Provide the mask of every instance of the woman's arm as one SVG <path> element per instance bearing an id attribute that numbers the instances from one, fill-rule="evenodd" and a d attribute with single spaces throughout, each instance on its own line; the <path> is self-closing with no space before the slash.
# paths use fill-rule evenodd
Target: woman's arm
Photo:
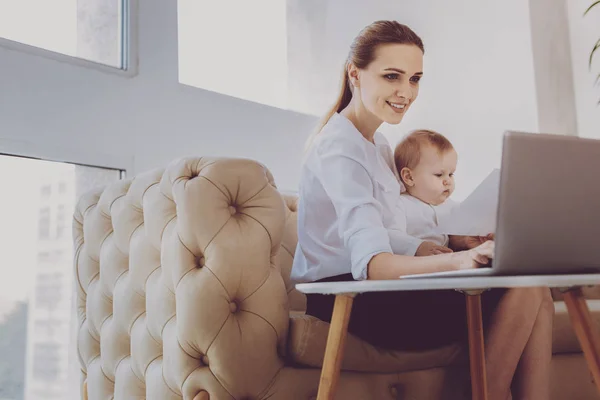
<path id="1" fill-rule="evenodd" d="M 368 262 L 375 255 L 381 253 L 393 253 L 388 232 L 383 223 L 382 204 L 373 196 L 374 188 L 372 179 L 367 169 L 368 165 L 360 148 L 354 148 L 352 143 L 325 142 L 318 150 L 319 160 L 315 173 L 319 176 L 321 185 L 332 203 L 338 220 L 337 226 L 339 235 L 348 251 L 350 260 L 350 270 L 354 279 L 359 280 L 367 279 Z"/>
<path id="2" fill-rule="evenodd" d="M 477 247 L 467 251 L 422 257 L 418 257 L 399 255 L 388 253 L 380 253 L 372 257 L 367 268 L 367 279 L 375 280 L 396 279 L 403 275 L 439 272 L 466 269 L 476 268 L 487 263 L 493 257 L 494 241 L 488 241 Z"/>
<path id="3" fill-rule="evenodd" d="M 446 254 L 423 257 L 414 257 L 410 255 L 393 255 L 395 245 L 399 242 L 390 238 L 390 231 L 383 224 L 383 206 L 373 195 L 374 185 L 368 170 L 368 163 L 361 148 L 352 142 L 346 143 L 339 140 L 328 142 L 325 138 L 317 152 L 319 163 L 313 167 L 324 190 L 331 201 L 337 215 L 339 235 L 349 253 L 351 274 L 355 280 L 370 279 L 398 278 L 402 274 L 423 273 L 458 269 L 464 262 L 465 255 Z M 472 258 L 468 258 L 469 266 L 473 267 Z M 387 253 L 391 258 L 382 256 Z M 487 259 L 481 263 L 487 263 Z"/>

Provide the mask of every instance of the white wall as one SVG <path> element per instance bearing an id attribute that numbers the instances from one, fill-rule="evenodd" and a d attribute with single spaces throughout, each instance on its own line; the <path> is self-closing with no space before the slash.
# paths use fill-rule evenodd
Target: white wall
<path id="1" fill-rule="evenodd" d="M 578 132 L 580 136 L 600 139 L 600 106 L 598 102 L 600 98 L 600 84 L 594 85 L 595 78 L 600 74 L 600 53 L 596 51 L 591 71 L 588 67 L 589 54 L 594 45 L 600 37 L 600 5 L 596 6 L 583 18 L 583 12 L 594 2 L 591 0 L 568 0 L 568 11 L 570 38 L 571 42 L 572 62 L 577 110 Z"/>
<path id="2" fill-rule="evenodd" d="M 287 97 L 286 0 L 230 0 L 226 1 L 204 0 L 178 0 L 179 60 L 179 80 L 183 83 L 240 98 L 276 107 L 287 108 Z"/>
<path id="3" fill-rule="evenodd" d="M 0 47 L 0 139 L 24 140 L 42 147 L 63 148 L 76 158 L 80 150 L 125 159 L 133 158 L 133 173 L 163 165 L 172 159 L 186 154 L 248 157 L 262 161 L 271 169 L 280 188 L 293 190 L 297 186 L 302 148 L 307 135 L 316 121 L 316 117 L 270 107 L 179 84 L 177 58 L 177 10 L 175 1 L 142 0 L 139 9 L 139 74 L 130 79 Z M 505 129 L 538 130 L 528 4 L 521 0 L 482 2 L 478 0 L 408 0 L 401 3 L 378 0 L 368 4 L 358 0 L 330 0 L 326 7 L 325 33 L 320 39 L 325 47 L 321 74 L 313 74 L 311 80 L 334 76 L 323 83 L 336 89 L 340 66 L 347 52 L 347 46 L 360 28 L 377 18 L 395 18 L 410 25 L 423 37 L 426 47 L 425 74 L 420 97 L 401 126 L 383 128 L 393 145 L 407 130 L 424 127 L 440 130 L 452 139 L 461 154 L 457 199 L 468 192 L 494 167 L 499 166 L 501 135 Z M 311 92 L 307 98 L 318 103 L 323 96 Z M 346 14 L 335 12 L 343 6 Z M 301 83 L 304 76 L 294 75 Z"/>
<path id="4" fill-rule="evenodd" d="M 492 169 L 500 166 L 502 136 L 504 131 L 510 129 L 537 131 L 538 126 L 528 2 L 521 0 L 488 1 L 472 0 L 439 1 L 433 0 L 419 1 L 413 0 L 405 11 L 409 12 L 405 19 L 423 38 L 426 48 L 424 71 L 425 75 L 419 98 L 402 126 L 387 130 L 391 141 L 412 129 L 424 127 L 436 130 L 448 136 L 455 146 L 459 155 L 455 198 L 459 200 L 471 191 Z M 396 18 L 403 18 L 399 12 Z"/>
<path id="5" fill-rule="evenodd" d="M 538 108 L 539 132 L 558 134 L 577 135 L 577 116 L 575 98 L 567 9 L 566 3 L 570 0 L 529 0 L 533 55 Z"/>

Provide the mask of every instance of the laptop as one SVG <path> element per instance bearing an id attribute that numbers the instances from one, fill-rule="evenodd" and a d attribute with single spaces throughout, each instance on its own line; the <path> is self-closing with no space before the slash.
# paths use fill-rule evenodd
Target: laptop
<path id="1" fill-rule="evenodd" d="M 495 252 L 491 267 L 482 267 L 475 269 L 402 276 L 404 278 L 457 277 L 499 275 L 573 274 L 600 272 L 600 140 L 568 136 L 508 131 L 504 133 L 500 174 L 498 204 L 496 215 Z"/>

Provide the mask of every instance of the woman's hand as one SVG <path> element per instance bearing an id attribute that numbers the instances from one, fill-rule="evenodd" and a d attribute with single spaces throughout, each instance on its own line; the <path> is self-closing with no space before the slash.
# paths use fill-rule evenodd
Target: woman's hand
<path id="1" fill-rule="evenodd" d="M 442 254 L 447 253 L 451 253 L 453 252 L 450 248 L 443 246 L 438 245 L 432 242 L 424 241 L 418 248 L 414 256 L 426 256 Z"/>
<path id="2" fill-rule="evenodd" d="M 456 257 L 457 265 L 456 263 L 457 269 L 472 269 L 477 268 L 488 263 L 493 257 L 495 242 L 491 240 L 487 240 L 486 242 L 469 250 L 452 254 Z"/>

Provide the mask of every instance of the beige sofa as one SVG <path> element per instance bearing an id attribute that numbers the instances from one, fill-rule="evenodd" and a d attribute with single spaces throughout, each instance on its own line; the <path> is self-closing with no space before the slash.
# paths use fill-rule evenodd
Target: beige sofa
<path id="1" fill-rule="evenodd" d="M 329 325 L 304 315 L 305 297 L 294 289 L 288 278 L 296 243 L 296 198 L 279 192 L 267 167 L 247 159 L 184 158 L 167 166 L 86 194 L 79 201 L 74 218 L 75 266 L 79 328 L 78 349 L 81 366 L 82 398 L 97 399 L 223 399 L 315 399 Z M 349 335 L 336 399 L 469 399 L 468 364 L 465 349 L 455 346 L 422 353 L 390 352 L 379 350 Z M 552 368 L 552 400 L 599 399 L 562 303 L 557 295 Z M 600 315 L 600 299 L 588 302 L 597 320 Z M 588 296 L 598 298 L 596 288 L 589 288 Z"/>

